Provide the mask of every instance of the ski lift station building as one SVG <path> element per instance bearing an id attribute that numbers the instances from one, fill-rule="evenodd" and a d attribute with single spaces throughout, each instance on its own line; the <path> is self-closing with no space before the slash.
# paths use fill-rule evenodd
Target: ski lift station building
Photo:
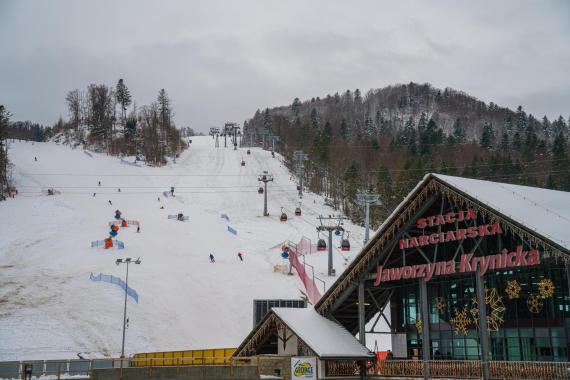
<path id="1" fill-rule="evenodd" d="M 427 174 L 385 221 L 359 254 L 313 307 L 297 309 L 273 308 L 254 328 L 235 351 L 234 357 L 268 356 L 286 358 L 290 363 L 265 369 L 267 376 L 279 373 L 286 378 L 296 379 L 298 374 L 311 375 L 304 379 L 378 376 L 505 379 L 568 378 L 570 345 L 570 193 L 530 187 L 433 174 Z M 366 340 L 381 332 L 376 327 L 382 318 L 388 323 L 392 344 L 392 353 L 387 360 L 379 360 L 366 346 Z"/>

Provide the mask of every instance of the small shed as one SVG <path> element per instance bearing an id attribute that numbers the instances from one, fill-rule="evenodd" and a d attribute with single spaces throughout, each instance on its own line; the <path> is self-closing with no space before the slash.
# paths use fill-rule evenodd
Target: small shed
<path id="1" fill-rule="evenodd" d="M 356 376 L 362 366 L 374 359 L 374 354 L 343 327 L 319 314 L 312 308 L 272 308 L 270 312 L 258 323 L 237 349 L 234 356 L 238 357 L 265 356 L 272 364 L 267 368 L 261 367 L 261 374 L 272 375 L 279 375 L 286 379 L 291 379 L 291 369 L 296 358 L 314 358 L 316 365 L 314 378 L 322 379 L 332 372 L 336 373 L 348 371 Z"/>

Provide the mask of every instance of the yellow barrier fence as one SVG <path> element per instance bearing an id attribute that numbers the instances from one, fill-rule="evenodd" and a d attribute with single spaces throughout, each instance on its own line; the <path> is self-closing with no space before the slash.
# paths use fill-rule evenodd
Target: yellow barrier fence
<path id="1" fill-rule="evenodd" d="M 196 350 L 174 351 L 160 352 L 140 353 L 134 354 L 134 359 L 138 359 L 133 364 L 138 367 L 153 366 L 166 366 L 189 365 L 216 365 L 231 364 L 231 357 L 237 348 L 219 348 L 217 349 L 204 349 Z"/>

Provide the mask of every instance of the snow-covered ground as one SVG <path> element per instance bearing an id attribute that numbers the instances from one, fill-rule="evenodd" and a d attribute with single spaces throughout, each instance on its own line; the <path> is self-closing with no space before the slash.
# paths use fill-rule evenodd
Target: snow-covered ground
<path id="1" fill-rule="evenodd" d="M 50 143 L 13 142 L 10 147 L 10 158 L 14 165 L 14 179 L 20 195 L 0 204 L 0 360 L 27 359 L 74 358 L 79 351 L 89 357 L 118 356 L 121 344 L 123 293 L 117 285 L 89 281 L 90 273 L 110 274 L 124 278 L 125 267 L 114 265 L 117 258 L 140 257 L 143 264 L 130 266 L 129 285 L 138 292 L 141 302 L 128 301 L 129 324 L 126 349 L 129 354 L 148 351 L 237 346 L 252 328 L 252 299 L 300 298 L 303 286 L 297 277 L 273 272 L 274 265 L 284 263 L 279 248 L 284 240 L 299 241 L 304 235 L 316 243 L 317 215 L 334 213 L 319 195 L 305 194 L 302 205 L 303 215 L 297 218 L 293 212 L 299 201 L 294 179 L 278 158 L 272 158 L 269 152 L 254 148 L 251 155 L 246 155 L 245 149 L 215 148 L 211 137 L 194 137 L 191 146 L 176 162 L 161 168 L 131 166 L 117 158 Z M 90 248 L 90 242 L 108 237 L 108 222 L 112 220 L 115 209 L 122 210 L 124 218 L 141 221 L 141 233 L 133 227 L 121 229 L 117 238 L 125 243 L 125 250 Z M 351 232 L 352 251 L 339 252 L 340 239 L 335 237 L 334 266 L 340 273 L 361 249 L 363 228 L 346 223 L 345 228 Z M 263 217 L 263 196 L 257 193 L 257 177 L 264 169 L 274 175 L 275 181 L 269 184 L 269 217 Z M 336 279 L 327 277 L 327 258 L 325 252 L 309 256 L 308 261 L 318 269 L 316 274 L 330 285 Z M 190 216 L 188 223 L 167 219 L 167 215 L 180 213 Z M 228 222 L 220 217 L 223 212 L 230 217 L 230 226 L 238 231 L 237 237 L 227 232 Z M 175 197 L 165 198 L 162 193 L 172 186 L 176 186 Z M 52 197 L 41 193 L 52 186 L 61 193 Z M 290 219 L 285 223 L 279 221 L 282 206 Z M 216 264 L 209 263 L 209 253 L 215 254 Z M 239 250 L 245 254 L 241 263 L 236 255 Z M 247 166 L 239 165 L 243 157 Z"/>

